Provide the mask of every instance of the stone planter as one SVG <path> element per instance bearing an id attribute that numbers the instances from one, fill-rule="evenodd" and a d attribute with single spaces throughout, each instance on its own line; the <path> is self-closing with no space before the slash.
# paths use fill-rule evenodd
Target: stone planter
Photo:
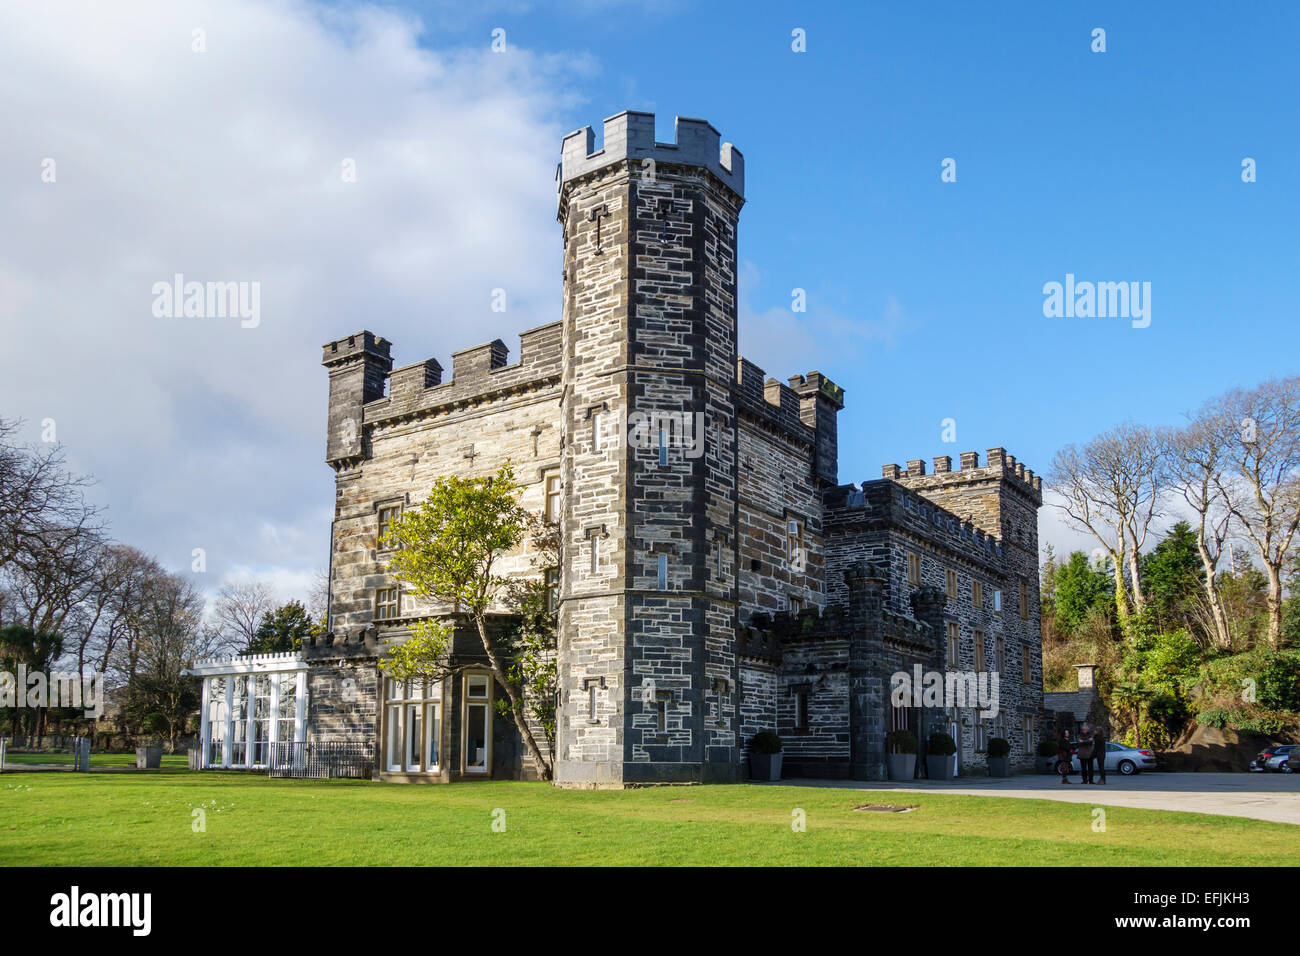
<path id="1" fill-rule="evenodd" d="M 161 746 L 147 746 L 143 747 L 137 747 L 136 751 L 137 769 L 156 769 L 160 768 L 161 762 L 162 750 Z"/>
<path id="2" fill-rule="evenodd" d="M 1035 772 L 1042 774 L 1050 774 L 1055 772 L 1056 756 L 1046 757 L 1038 756 L 1035 760 Z"/>
<path id="3" fill-rule="evenodd" d="M 945 755 L 941 756 L 930 755 L 926 757 L 926 765 L 930 780 L 953 780 L 955 765 L 954 756 Z"/>
<path id="4" fill-rule="evenodd" d="M 783 753 L 768 754 L 762 753 L 753 753 L 750 757 L 750 775 L 752 780 L 765 781 L 777 781 L 781 779 L 782 761 Z"/>
<path id="5" fill-rule="evenodd" d="M 990 777 L 1009 777 L 1009 758 L 1005 757 L 989 757 L 987 761 L 989 774 Z"/>
<path id="6" fill-rule="evenodd" d="M 889 780 L 914 780 L 916 761 L 916 754 L 887 754 Z"/>

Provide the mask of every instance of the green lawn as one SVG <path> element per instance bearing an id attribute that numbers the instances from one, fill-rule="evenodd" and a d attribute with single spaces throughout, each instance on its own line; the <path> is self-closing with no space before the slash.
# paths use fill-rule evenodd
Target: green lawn
<path id="1" fill-rule="evenodd" d="M 5 766 L 58 765 L 72 766 L 74 756 L 70 753 L 52 753 L 48 752 L 28 753 L 17 753 L 7 752 L 5 758 Z M 99 753 L 91 752 L 91 768 L 104 767 L 134 767 L 136 763 L 135 753 Z M 184 769 L 188 766 L 186 754 L 168 754 L 164 753 L 161 758 L 162 767 Z"/>
<path id="2" fill-rule="evenodd" d="M 717 865 L 1295 865 L 1300 858 L 1300 827 L 1236 818 L 1106 807 L 1106 832 L 1094 832 L 1091 806 L 1045 801 L 792 787 L 720 786 L 672 787 L 619 791 L 567 791 L 536 783 L 490 782 L 437 786 L 393 785 L 356 781 L 293 781 L 232 772 L 164 771 L 114 774 L 6 773 L 0 777 L 0 865 L 359 865 L 480 864 Z M 870 803 L 917 805 L 910 813 L 854 812 L 854 807 Z M 806 813 L 806 832 L 791 831 L 795 808 Z M 193 832 L 194 809 L 205 810 L 206 832 Z M 492 830 L 495 810 L 504 810 L 505 832 Z"/>

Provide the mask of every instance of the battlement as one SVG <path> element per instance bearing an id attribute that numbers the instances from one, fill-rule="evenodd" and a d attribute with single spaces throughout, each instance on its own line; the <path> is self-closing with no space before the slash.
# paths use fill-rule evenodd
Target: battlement
<path id="1" fill-rule="evenodd" d="M 590 126 L 578 129 L 564 138 L 557 173 L 557 191 L 562 192 L 566 183 L 610 165 L 627 160 L 652 159 L 656 162 L 705 168 L 743 200 L 744 196 L 744 161 L 741 152 L 730 143 L 722 143 L 720 134 L 708 121 L 678 116 L 675 120 L 675 143 L 660 143 L 655 140 L 655 113 L 624 111 L 604 120 L 601 149 L 596 149 L 594 132 Z"/>
<path id="2" fill-rule="evenodd" d="M 562 360 L 562 323 L 556 322 L 521 333 L 519 361 L 508 365 L 509 348 L 499 339 L 452 353 L 452 379 L 443 382 L 443 365 L 433 358 L 394 369 L 390 376 L 387 396 L 374 399 L 366 404 L 365 421 L 369 423 L 412 414 L 451 403 L 470 402 L 513 388 L 520 388 L 559 377 Z"/>
<path id="3" fill-rule="evenodd" d="M 980 467 L 979 453 L 974 451 L 960 453 L 958 470 L 954 471 L 950 456 L 935 456 L 932 460 L 934 472 L 927 476 L 925 459 L 908 460 L 905 470 L 893 463 L 882 465 L 882 477 L 905 483 L 908 487 L 925 489 L 987 481 L 1002 481 L 1026 494 L 1037 506 L 1042 504 L 1042 480 L 1001 447 L 987 449 L 987 465 Z"/>
<path id="4" fill-rule="evenodd" d="M 327 343 L 323 347 L 322 364 L 330 368 L 360 359 L 367 355 L 377 359 L 391 361 L 391 342 L 368 331 L 364 330 L 349 336 Z"/>
<path id="5" fill-rule="evenodd" d="M 823 497 L 826 510 L 825 526 L 828 534 L 866 527 L 880 532 L 895 527 L 929 538 L 950 549 L 986 564 L 1002 558 L 1004 553 L 1002 540 L 973 523 L 944 508 L 891 477 L 864 481 L 859 487 L 851 483 L 830 488 Z"/>

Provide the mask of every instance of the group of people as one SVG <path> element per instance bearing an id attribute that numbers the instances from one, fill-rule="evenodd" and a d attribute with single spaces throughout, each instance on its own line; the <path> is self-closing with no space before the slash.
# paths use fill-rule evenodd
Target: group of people
<path id="1" fill-rule="evenodd" d="M 1079 759 L 1083 784 L 1106 784 L 1105 754 L 1107 741 L 1104 731 L 1100 728 L 1094 729 L 1089 723 L 1083 723 L 1080 728 L 1078 736 L 1074 741 Z M 1072 768 L 1071 738 L 1069 730 L 1063 730 L 1058 742 L 1058 755 L 1059 771 L 1062 784 L 1068 784 Z M 1094 778 L 1093 765 L 1095 760 L 1099 774 Z"/>

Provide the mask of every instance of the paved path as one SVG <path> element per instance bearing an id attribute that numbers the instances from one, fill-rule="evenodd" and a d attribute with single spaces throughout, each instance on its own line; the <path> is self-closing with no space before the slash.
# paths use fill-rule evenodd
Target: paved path
<path id="1" fill-rule="evenodd" d="M 1300 775 L 1247 773 L 1174 773 L 1148 772 L 1128 777 L 1108 773 L 1107 785 L 1082 786 L 1076 773 L 1065 786 L 1053 775 L 1024 774 L 1006 778 L 971 777 L 950 781 L 912 781 L 906 784 L 891 781 L 783 780 L 780 784 L 923 793 L 941 792 L 968 795 L 1052 800 L 1099 805 L 1192 812 L 1243 817 L 1300 825 Z"/>

